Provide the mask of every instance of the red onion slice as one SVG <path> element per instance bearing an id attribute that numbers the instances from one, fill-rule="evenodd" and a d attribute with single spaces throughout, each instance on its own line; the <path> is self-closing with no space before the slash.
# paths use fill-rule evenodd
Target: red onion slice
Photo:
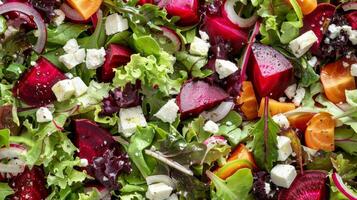
<path id="1" fill-rule="evenodd" d="M 11 2 L 0 5 L 0 15 L 9 12 L 13 11 L 20 12 L 27 15 L 32 18 L 36 25 L 39 32 L 38 38 L 36 43 L 33 48 L 37 53 L 42 53 L 45 47 L 46 42 L 47 38 L 47 32 L 46 28 L 45 23 L 40 14 L 33 8 L 23 3 L 15 2 Z"/>
<path id="2" fill-rule="evenodd" d="M 342 9 L 345 11 L 348 11 L 357 10 L 357 2 L 348 2 L 350 3 L 346 3 L 342 5 Z"/>
<path id="3" fill-rule="evenodd" d="M 233 108 L 234 107 L 234 103 L 231 101 L 226 101 L 228 102 L 223 102 L 215 108 L 211 110 L 202 112 L 201 114 L 204 118 L 208 120 L 212 120 L 213 122 L 217 122 L 224 118 Z"/>
<path id="4" fill-rule="evenodd" d="M 255 38 L 259 33 L 260 26 L 260 22 L 258 21 L 256 21 L 256 22 L 250 37 L 248 41 L 248 43 L 243 55 L 242 63 L 241 64 L 241 68 L 240 85 L 242 85 L 246 78 L 246 70 L 251 53 L 251 48 L 254 42 L 255 42 Z"/>
<path id="5" fill-rule="evenodd" d="M 163 32 L 163 36 L 167 37 L 174 45 L 175 47 L 174 51 L 179 51 L 181 47 L 181 41 L 179 37 L 174 30 L 171 29 L 163 26 L 161 27 L 160 27 Z"/>
<path id="6" fill-rule="evenodd" d="M 332 175 L 332 179 L 338 190 L 348 198 L 348 199 L 353 200 L 357 200 L 357 195 L 355 194 L 351 191 L 350 190 L 344 183 L 341 177 L 342 176 L 339 176 L 335 171 Z"/>
<path id="7" fill-rule="evenodd" d="M 64 12 L 66 17 L 70 20 L 74 22 L 83 23 L 85 23 L 89 21 L 90 20 L 85 20 L 76 10 L 71 7 L 66 3 L 63 3 L 60 7 L 60 9 Z"/>
<path id="8" fill-rule="evenodd" d="M 223 136 L 217 135 L 213 136 L 212 136 L 205 140 L 203 143 L 204 144 L 209 148 L 210 148 L 215 145 L 217 144 L 222 145 L 226 145 L 227 143 L 227 141 Z"/>
<path id="9" fill-rule="evenodd" d="M 236 3 L 240 1 L 238 0 L 226 0 L 226 1 L 224 4 L 224 8 L 223 13 L 233 24 L 238 25 L 238 26 L 243 28 L 247 28 L 251 26 L 255 23 L 258 18 L 257 14 L 256 13 L 250 17 L 248 18 L 243 18 L 241 17 L 241 13 L 243 9 L 243 6 L 240 10 L 238 14 L 236 13 L 235 8 L 234 9 Z"/>

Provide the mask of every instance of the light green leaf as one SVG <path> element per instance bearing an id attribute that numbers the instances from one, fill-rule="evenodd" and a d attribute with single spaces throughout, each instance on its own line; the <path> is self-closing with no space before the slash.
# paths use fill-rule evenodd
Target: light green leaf
<path id="1" fill-rule="evenodd" d="M 8 129 L 1 129 L 0 132 L 0 149 L 3 146 L 9 146 L 10 130 Z"/>
<path id="2" fill-rule="evenodd" d="M 64 23 L 60 25 L 60 26 L 52 28 L 47 28 L 47 43 L 59 45 L 65 45 L 67 41 L 73 38 L 77 38 L 82 32 L 86 31 L 89 27 L 88 25 L 78 24 L 68 23 Z"/>
<path id="3" fill-rule="evenodd" d="M 0 200 L 5 200 L 6 197 L 14 193 L 13 189 L 7 184 L 9 183 L 4 183 L 0 182 Z"/>

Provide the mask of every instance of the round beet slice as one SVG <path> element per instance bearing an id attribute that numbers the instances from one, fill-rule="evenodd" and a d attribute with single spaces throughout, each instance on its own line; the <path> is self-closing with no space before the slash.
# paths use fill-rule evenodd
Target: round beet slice
<path id="1" fill-rule="evenodd" d="M 278 200 L 325 200 L 327 196 L 327 188 L 326 183 L 327 177 L 327 173 L 323 171 L 306 171 L 302 174 L 298 175 L 292 184 L 289 189 L 283 189 L 279 194 Z"/>

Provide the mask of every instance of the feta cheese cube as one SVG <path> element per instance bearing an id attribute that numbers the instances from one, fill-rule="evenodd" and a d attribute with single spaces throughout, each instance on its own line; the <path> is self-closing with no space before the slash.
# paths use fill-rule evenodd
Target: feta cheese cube
<path id="1" fill-rule="evenodd" d="M 102 65 L 103 65 L 104 61 L 105 61 L 105 57 L 106 53 L 104 48 L 103 47 L 100 49 L 88 49 L 87 52 L 86 61 L 86 65 L 88 69 L 96 69 Z"/>
<path id="2" fill-rule="evenodd" d="M 55 17 L 53 19 L 54 24 L 57 26 L 61 25 L 64 22 L 65 18 L 65 14 L 62 10 L 58 9 L 55 9 L 53 12 L 55 13 Z"/>
<path id="3" fill-rule="evenodd" d="M 357 30 L 352 30 L 349 34 L 349 39 L 353 45 L 357 45 Z"/>
<path id="4" fill-rule="evenodd" d="M 85 167 L 89 165 L 87 164 L 89 164 L 87 159 L 80 159 L 80 165 L 81 167 Z"/>
<path id="5" fill-rule="evenodd" d="M 189 52 L 194 55 L 203 56 L 207 56 L 209 51 L 210 45 L 208 42 L 197 37 L 195 37 L 190 45 L 190 47 Z"/>
<path id="6" fill-rule="evenodd" d="M 203 127 L 203 130 L 207 132 L 215 134 L 219 132 L 219 128 L 218 124 L 217 124 L 214 122 L 210 120 L 208 121 L 207 121 Z"/>
<path id="7" fill-rule="evenodd" d="M 281 128 L 283 128 L 287 129 L 290 125 L 288 120 L 286 116 L 285 115 L 280 113 L 281 114 L 277 114 L 272 117 L 273 121 L 278 124 Z"/>
<path id="8" fill-rule="evenodd" d="M 85 93 L 86 92 L 88 88 L 87 86 L 80 77 L 76 77 L 71 80 L 72 82 L 73 88 L 74 86 L 75 91 L 74 93 L 76 97 L 78 97 Z"/>
<path id="9" fill-rule="evenodd" d="M 284 90 L 285 95 L 290 99 L 292 99 L 295 95 L 297 87 L 297 84 L 293 84 L 289 86 Z"/>
<path id="10" fill-rule="evenodd" d="M 63 47 L 64 51 L 69 54 L 74 53 L 78 50 L 79 50 L 80 47 L 79 46 L 76 39 L 73 38 L 73 39 L 68 40 L 64 46 Z"/>
<path id="11" fill-rule="evenodd" d="M 308 60 L 308 64 L 313 67 L 315 67 L 315 65 L 316 65 L 318 60 L 317 59 L 314 55 L 313 57 L 310 57 L 312 58 Z"/>
<path id="12" fill-rule="evenodd" d="M 127 30 L 129 28 L 128 24 L 128 20 L 126 19 L 122 16 L 116 13 L 108 16 L 107 17 L 105 23 L 105 30 L 107 35 L 110 35 Z"/>
<path id="13" fill-rule="evenodd" d="M 38 123 L 39 121 L 39 123 L 52 121 L 53 117 L 51 111 L 46 107 L 40 107 L 36 112 L 36 119 Z"/>
<path id="14" fill-rule="evenodd" d="M 314 43 L 318 41 L 318 39 L 317 37 L 312 30 L 306 32 L 290 42 L 289 44 L 289 48 L 291 49 L 293 54 L 298 58 L 305 54 L 312 46 Z"/>
<path id="15" fill-rule="evenodd" d="M 70 79 L 72 79 L 74 77 L 72 73 L 68 72 L 69 73 L 65 73 L 65 76 Z"/>
<path id="16" fill-rule="evenodd" d="M 138 107 L 124 108 L 120 109 L 119 116 L 120 120 L 119 121 L 119 132 L 122 132 L 125 137 L 129 137 L 136 131 L 136 127 L 139 126 L 143 127 L 147 126 L 147 123 L 142 110 L 141 106 L 136 106 Z"/>
<path id="17" fill-rule="evenodd" d="M 207 41 L 209 40 L 209 36 L 206 32 L 199 30 L 199 34 L 202 40 Z"/>
<path id="18" fill-rule="evenodd" d="M 313 159 L 313 155 L 314 157 L 317 152 L 317 150 L 313 149 L 310 148 L 302 145 L 303 150 L 306 152 L 309 162 L 310 161 L 314 160 Z"/>
<path id="19" fill-rule="evenodd" d="M 305 89 L 301 87 L 299 87 L 296 91 L 296 93 L 294 97 L 293 102 L 296 106 L 300 106 L 301 103 L 305 96 Z"/>
<path id="20" fill-rule="evenodd" d="M 179 111 L 179 108 L 175 102 L 175 99 L 171 99 L 163 106 L 160 109 L 154 116 L 158 118 L 164 122 L 172 123 L 176 120 L 178 111 Z"/>
<path id="21" fill-rule="evenodd" d="M 146 198 L 148 198 L 150 200 L 164 200 L 170 197 L 171 192 L 172 194 L 173 188 L 163 183 L 157 183 L 155 184 L 149 185 L 146 194 Z"/>
<path id="22" fill-rule="evenodd" d="M 70 98 L 71 98 L 75 91 L 75 88 L 74 88 L 71 80 L 67 79 L 59 81 L 57 83 L 52 86 L 52 88 L 51 88 L 57 99 L 57 101 L 61 102 L 69 99 Z"/>
<path id="23" fill-rule="evenodd" d="M 351 75 L 357 77 L 357 63 L 355 63 L 351 65 Z"/>
<path id="24" fill-rule="evenodd" d="M 329 37 L 330 39 L 334 39 L 340 35 L 341 27 L 337 26 L 334 24 L 330 24 L 328 28 L 329 33 Z"/>
<path id="25" fill-rule="evenodd" d="M 65 54 L 59 57 L 59 61 L 63 63 L 68 69 L 71 69 L 80 64 L 84 61 L 85 57 L 85 51 L 84 49 L 80 49 L 75 52 L 76 53 L 71 53 Z"/>
<path id="26" fill-rule="evenodd" d="M 286 97 L 281 97 L 277 100 L 279 100 L 279 102 L 285 102 L 286 101 Z"/>
<path id="27" fill-rule="evenodd" d="M 277 143 L 278 153 L 278 161 L 285 161 L 292 153 L 291 141 L 288 137 L 284 136 L 277 136 L 277 140 L 278 144 Z"/>
<path id="28" fill-rule="evenodd" d="M 235 63 L 232 62 L 227 60 L 217 59 L 216 59 L 215 63 L 215 67 L 216 71 L 219 75 L 219 78 L 222 79 L 227 77 L 232 74 L 238 70 L 238 68 Z"/>
<path id="29" fill-rule="evenodd" d="M 295 166 L 284 164 L 279 164 L 275 166 L 274 166 L 270 173 L 272 181 L 275 185 L 286 188 L 289 188 L 292 182 L 293 182 L 297 175 L 296 171 L 294 167 Z"/>

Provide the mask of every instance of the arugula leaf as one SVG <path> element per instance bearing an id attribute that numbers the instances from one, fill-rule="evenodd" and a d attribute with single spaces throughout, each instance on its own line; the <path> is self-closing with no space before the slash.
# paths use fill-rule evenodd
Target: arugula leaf
<path id="1" fill-rule="evenodd" d="M 151 175 L 153 168 L 153 166 L 149 166 L 149 164 L 146 159 L 143 153 L 143 150 L 150 146 L 152 143 L 155 136 L 155 131 L 153 127 L 149 126 L 145 127 L 137 127 L 137 131 L 135 133 L 130 139 L 130 143 L 127 151 L 130 158 L 134 163 L 144 177 Z"/>
<path id="2" fill-rule="evenodd" d="M 6 197 L 14 193 L 13 189 L 7 184 L 9 183 L 4 183 L 0 182 L 0 200 L 5 200 Z"/>
<path id="3" fill-rule="evenodd" d="M 117 33 L 110 37 L 106 43 L 105 45 L 106 47 L 110 44 L 114 43 L 117 44 L 128 45 L 129 43 L 129 39 L 132 33 L 128 31 L 124 31 Z"/>
<path id="4" fill-rule="evenodd" d="M 215 189 L 213 188 L 210 190 L 214 194 L 212 195 L 218 199 L 231 200 L 236 200 L 238 199 L 243 200 L 252 199 L 252 197 L 249 192 L 252 188 L 253 184 L 253 176 L 251 170 L 247 168 L 242 169 L 236 171 L 236 172 L 225 180 L 223 180 L 218 177 L 213 173 L 209 171 L 205 172 L 210 179 L 214 185 Z"/>
<path id="5" fill-rule="evenodd" d="M 268 171 L 270 171 L 274 164 L 277 160 L 278 155 L 277 142 L 277 134 L 280 130 L 279 126 L 274 122 L 268 114 L 268 101 L 266 99 L 264 116 L 256 123 L 252 132 L 253 137 L 254 135 L 253 146 L 253 153 L 259 167 Z"/>
<path id="6" fill-rule="evenodd" d="M 61 45 L 65 45 L 67 41 L 73 38 L 78 38 L 78 37 L 82 32 L 86 31 L 89 27 L 88 25 L 78 24 L 68 23 L 64 23 L 59 26 L 52 28 L 47 28 L 47 43 L 52 44 Z"/>
<path id="7" fill-rule="evenodd" d="M 1 130 L 0 131 L 0 149 L 3 146 L 9 146 L 10 130 L 8 129 L 3 129 Z"/>
<path id="8" fill-rule="evenodd" d="M 343 128 L 338 128 L 336 129 L 335 130 L 335 145 L 341 148 L 348 153 L 352 155 L 357 155 L 357 133 L 352 130 L 353 129 Z"/>

